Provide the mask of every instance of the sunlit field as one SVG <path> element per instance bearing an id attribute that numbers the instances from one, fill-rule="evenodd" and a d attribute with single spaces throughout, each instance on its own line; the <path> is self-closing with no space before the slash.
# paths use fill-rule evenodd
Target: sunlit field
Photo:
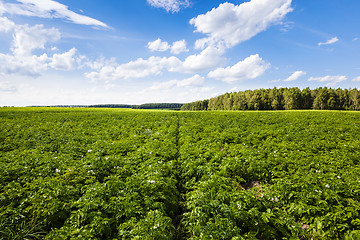
<path id="1" fill-rule="evenodd" d="M 236 112 L 224 111 L 190 112 L 75 108 L 0 108 L 0 239 L 199 239 L 360 239 L 360 112 L 342 111 L 260 111 Z"/>

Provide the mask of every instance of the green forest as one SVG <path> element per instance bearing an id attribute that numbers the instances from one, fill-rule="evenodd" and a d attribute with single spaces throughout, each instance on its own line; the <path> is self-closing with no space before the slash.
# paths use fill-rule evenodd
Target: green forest
<path id="1" fill-rule="evenodd" d="M 360 93 L 358 89 L 335 89 L 324 87 L 314 89 L 306 88 L 302 90 L 296 87 L 292 88 L 279 88 L 267 89 L 249 90 L 237 92 L 227 93 L 210 99 L 189 103 L 182 106 L 181 110 L 188 110 L 192 111 L 205 110 L 284 110 L 305 109 L 328 110 L 360 110 Z"/>

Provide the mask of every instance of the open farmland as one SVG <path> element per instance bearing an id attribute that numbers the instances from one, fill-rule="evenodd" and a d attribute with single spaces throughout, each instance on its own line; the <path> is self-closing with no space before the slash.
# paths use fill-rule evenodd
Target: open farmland
<path id="1" fill-rule="evenodd" d="M 0 112 L 0 239 L 227 239 L 360 239 L 360 113 L 337 111 L 217 112 L 187 112 L 98 109 L 16 108 L 2 108 Z"/>

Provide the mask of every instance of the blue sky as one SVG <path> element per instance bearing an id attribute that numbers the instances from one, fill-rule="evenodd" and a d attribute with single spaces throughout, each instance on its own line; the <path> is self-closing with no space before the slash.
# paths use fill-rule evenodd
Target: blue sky
<path id="1" fill-rule="evenodd" d="M 262 88 L 283 87 L 304 87 L 360 88 L 360 18 L 360 0 L 250 0 L 246 1 L 164 0 L 14 0 L 0 0 L 0 106 L 54 105 L 59 104 L 90 104 L 113 103 L 136 104 L 155 102 L 189 102 L 208 98 L 228 92 Z"/>

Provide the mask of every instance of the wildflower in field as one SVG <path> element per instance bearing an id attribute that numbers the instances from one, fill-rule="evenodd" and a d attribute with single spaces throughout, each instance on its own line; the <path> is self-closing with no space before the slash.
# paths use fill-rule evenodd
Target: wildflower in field
<path id="1" fill-rule="evenodd" d="M 341 177 L 339 176 L 336 177 L 339 179 L 341 179 Z"/>
<path id="2" fill-rule="evenodd" d="M 90 149 L 86 152 L 91 152 L 94 151 Z"/>
<path id="3" fill-rule="evenodd" d="M 329 184 L 326 184 L 325 186 L 326 188 L 330 188 Z"/>
<path id="4" fill-rule="evenodd" d="M 60 173 L 60 170 L 59 169 L 55 169 L 56 174 L 57 173 Z"/>
<path id="5" fill-rule="evenodd" d="M 149 183 L 155 183 L 155 181 L 153 180 L 148 180 Z"/>
<path id="6" fill-rule="evenodd" d="M 278 198 L 276 197 L 275 197 L 270 200 L 278 202 Z"/>

